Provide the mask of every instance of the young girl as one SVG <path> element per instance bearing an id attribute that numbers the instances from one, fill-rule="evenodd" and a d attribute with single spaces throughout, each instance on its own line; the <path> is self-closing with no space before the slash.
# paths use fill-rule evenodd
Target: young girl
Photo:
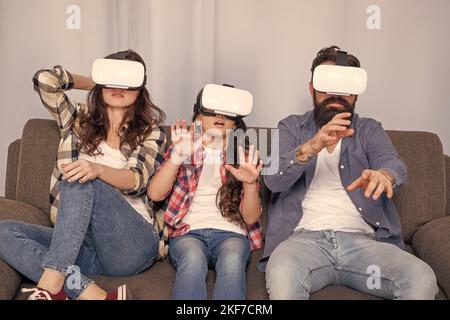
<path id="1" fill-rule="evenodd" d="M 259 174 L 262 168 L 262 162 L 258 163 L 258 154 L 251 145 L 247 158 L 240 146 L 239 151 L 241 162 L 238 168 L 224 164 L 226 143 L 220 143 L 227 140 L 231 129 L 247 130 L 244 121 L 240 118 L 231 118 L 209 112 L 206 108 L 196 107 L 193 119 L 201 122 L 203 133 L 203 142 L 194 142 L 194 125 L 188 133 L 186 122 L 177 120 L 175 128 L 171 132 L 173 144 L 166 154 L 166 160 L 152 180 L 148 190 L 148 195 L 152 201 L 164 200 L 171 191 L 167 210 L 164 217 L 169 230 L 169 256 L 172 263 L 177 270 L 173 298 L 178 299 L 207 299 L 206 278 L 209 266 L 216 270 L 216 281 L 212 299 L 246 299 L 246 286 L 245 273 L 251 250 L 260 248 L 262 244 L 261 229 L 259 222 L 261 211 L 258 182 Z M 201 163 L 189 163 L 189 159 L 201 158 Z M 197 107 L 201 102 L 202 90 L 197 98 Z"/>
<path id="2" fill-rule="evenodd" d="M 0 221 L 0 257 L 23 275 L 37 283 L 37 288 L 31 290 L 30 300 L 89 299 L 109 299 L 124 300 L 130 298 L 126 286 L 122 286 L 111 292 L 107 293 L 86 276 L 102 274 L 109 276 L 130 276 L 143 271 L 150 267 L 157 257 L 159 246 L 159 235 L 153 224 L 154 218 L 146 199 L 146 190 L 149 180 L 163 159 L 158 156 L 164 146 L 165 136 L 159 128 L 166 115 L 151 102 L 144 80 L 141 87 L 130 90 L 100 87 L 89 78 L 72 74 L 59 65 L 52 70 L 41 70 L 34 75 L 34 83 L 44 105 L 56 120 L 61 132 L 61 139 L 51 185 L 51 219 L 55 224 L 54 229 L 15 221 Z M 78 89 L 90 89 L 87 105 L 76 103 L 64 93 L 71 88 Z M 146 65 L 141 57 L 132 50 L 108 55 L 107 59 L 131 60 Z"/>

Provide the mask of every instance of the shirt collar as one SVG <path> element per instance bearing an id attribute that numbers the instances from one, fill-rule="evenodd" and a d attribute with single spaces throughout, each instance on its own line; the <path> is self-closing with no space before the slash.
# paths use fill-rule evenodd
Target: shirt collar
<path id="1" fill-rule="evenodd" d="M 313 130 L 317 129 L 317 126 L 315 122 L 314 117 L 313 110 L 311 110 L 306 113 L 306 117 L 299 123 L 299 127 L 301 128 L 304 127 Z"/>

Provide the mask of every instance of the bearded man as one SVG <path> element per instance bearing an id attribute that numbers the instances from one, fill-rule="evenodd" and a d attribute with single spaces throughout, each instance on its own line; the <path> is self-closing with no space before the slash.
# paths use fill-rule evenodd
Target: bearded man
<path id="1" fill-rule="evenodd" d="M 266 284 L 270 299 L 308 299 L 310 294 L 330 285 L 346 286 L 373 295 L 387 299 L 433 299 L 438 292 L 435 275 L 427 264 L 406 251 L 402 236 L 400 220 L 392 197 L 406 181 L 407 175 L 406 167 L 380 123 L 372 119 L 359 117 L 355 112 L 358 94 L 364 91 L 367 76 L 356 57 L 333 46 L 319 51 L 312 64 L 310 88 L 314 109 L 302 115 L 292 115 L 279 122 L 280 146 L 279 170 L 277 174 L 264 176 L 264 181 L 272 193 L 264 253 L 258 264 L 259 270 L 266 272 Z"/>

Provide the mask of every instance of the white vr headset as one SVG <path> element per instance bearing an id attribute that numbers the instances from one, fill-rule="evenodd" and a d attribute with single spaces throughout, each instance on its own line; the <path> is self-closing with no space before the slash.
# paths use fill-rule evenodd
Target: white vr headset
<path id="1" fill-rule="evenodd" d="M 253 97 L 251 93 L 247 91 L 235 88 L 229 85 L 223 85 L 209 84 L 204 87 L 200 101 L 201 105 L 196 104 L 194 107 L 200 114 L 214 116 L 212 115 L 219 114 L 224 115 L 230 118 L 241 118 L 246 116 L 251 113 L 253 104 Z"/>
<path id="2" fill-rule="evenodd" d="M 327 65 L 323 64 L 318 66 L 314 69 L 313 82 L 313 86 L 315 90 L 329 94 L 336 95 L 358 95 L 365 92 L 367 84 L 367 73 L 364 69 L 356 67 L 347 66 L 347 53 L 343 51 L 338 51 L 337 54 L 336 65 Z"/>
<path id="3" fill-rule="evenodd" d="M 144 65 L 141 63 L 136 61 L 112 59 L 98 59 L 93 63 L 92 72 L 92 80 L 98 85 L 109 88 L 134 89 L 139 89 L 146 85 L 146 78 Z"/>

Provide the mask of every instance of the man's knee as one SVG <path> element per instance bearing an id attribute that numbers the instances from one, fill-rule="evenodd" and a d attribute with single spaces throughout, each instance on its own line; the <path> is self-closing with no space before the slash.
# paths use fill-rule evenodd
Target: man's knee
<path id="1" fill-rule="evenodd" d="M 309 273 L 306 265 L 298 263 L 297 259 L 289 255 L 282 255 L 278 254 L 272 255 L 269 260 L 266 269 L 266 286 L 270 299 L 276 300 L 281 299 L 285 300 L 300 299 L 309 299 L 309 294 L 308 275 Z"/>
<path id="2" fill-rule="evenodd" d="M 417 299 L 424 300 L 435 299 L 435 297 L 439 291 L 435 274 L 430 266 L 418 258 L 412 263 L 402 272 L 402 276 L 398 286 L 398 298 L 403 299 Z"/>

